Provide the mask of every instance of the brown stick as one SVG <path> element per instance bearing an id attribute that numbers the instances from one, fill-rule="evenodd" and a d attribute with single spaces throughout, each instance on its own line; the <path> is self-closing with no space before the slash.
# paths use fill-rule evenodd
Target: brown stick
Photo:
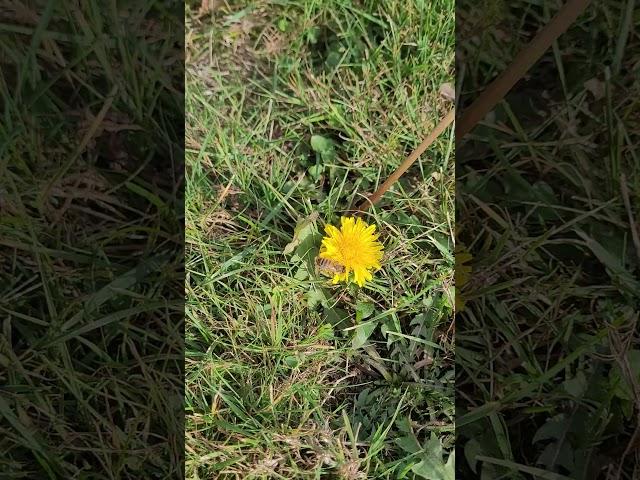
<path id="1" fill-rule="evenodd" d="M 440 122 L 430 134 L 403 162 L 374 193 L 367 198 L 357 209 L 361 212 L 365 211 L 370 206 L 375 204 L 382 196 L 406 171 L 433 142 L 453 121 L 455 117 L 455 111 L 453 108 Z"/>
<path id="2" fill-rule="evenodd" d="M 552 19 L 516 57 L 506 70 L 494 80 L 464 112 L 456 127 L 456 143 L 474 128 L 506 95 L 509 91 L 539 59 L 558 37 L 563 34 L 586 8 L 591 0 L 569 0 Z M 453 109 L 437 126 L 423 142 L 419 145 L 390 177 L 370 196 L 356 209 L 362 214 L 368 207 L 375 204 L 381 197 L 405 172 L 454 119 Z"/>
<path id="3" fill-rule="evenodd" d="M 539 59 L 558 37 L 564 33 L 569 27 L 586 8 L 591 0 L 569 0 L 552 19 L 516 57 L 504 72 L 496 78 L 464 112 L 456 126 L 456 143 L 472 130 L 506 95 L 509 91 Z"/>

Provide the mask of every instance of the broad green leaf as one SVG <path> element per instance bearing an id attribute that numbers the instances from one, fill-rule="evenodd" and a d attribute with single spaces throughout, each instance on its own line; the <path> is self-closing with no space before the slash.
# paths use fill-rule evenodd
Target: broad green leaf
<path id="1" fill-rule="evenodd" d="M 356 322 L 360 322 L 362 320 L 367 318 L 373 314 L 374 310 L 374 305 L 369 302 L 358 302 L 356 305 Z"/>
<path id="2" fill-rule="evenodd" d="M 587 379 L 582 371 L 578 371 L 575 377 L 565 381 L 563 385 L 564 390 L 571 395 L 576 398 L 581 398 L 584 394 L 587 388 Z"/>
<path id="3" fill-rule="evenodd" d="M 343 309 L 336 307 L 330 308 L 325 306 L 324 313 L 324 317 L 323 321 L 335 327 L 339 326 L 343 329 L 349 323 L 348 321 L 350 317 L 348 313 Z"/>
<path id="4" fill-rule="evenodd" d="M 285 18 L 280 18 L 277 23 L 277 26 L 280 31 L 285 32 L 287 31 L 288 23 L 287 19 Z"/>
<path id="5" fill-rule="evenodd" d="M 311 146 L 314 151 L 321 154 L 328 151 L 334 147 L 331 140 L 319 135 L 313 135 L 311 138 Z"/>
<path id="6" fill-rule="evenodd" d="M 322 136 L 318 135 L 313 135 L 311 138 L 311 146 L 314 151 L 320 155 L 323 161 L 329 161 L 334 159 L 335 153 L 334 145 L 332 140 Z"/>
<path id="7" fill-rule="evenodd" d="M 284 363 L 290 368 L 294 368 L 298 366 L 300 362 L 298 357 L 295 355 L 289 355 L 284 358 Z"/>
<path id="8" fill-rule="evenodd" d="M 569 442 L 564 441 L 560 443 L 553 442 L 545 446 L 536 463 L 539 465 L 543 465 L 546 469 L 551 470 L 555 469 L 558 466 L 562 466 L 571 473 L 574 469 L 574 455 L 573 450 Z"/>
<path id="9" fill-rule="evenodd" d="M 317 289 L 313 287 L 306 293 L 307 301 L 307 305 L 310 310 L 314 309 L 328 299 L 322 289 Z"/>
<path id="10" fill-rule="evenodd" d="M 328 324 L 322 324 L 318 329 L 317 333 L 317 337 L 320 339 L 325 340 L 332 340 L 334 337 L 334 331 L 332 325 Z"/>
<path id="11" fill-rule="evenodd" d="M 309 277 L 309 273 L 306 265 L 302 264 L 297 270 L 294 276 L 295 279 L 301 281 L 305 280 Z"/>
<path id="12" fill-rule="evenodd" d="M 355 334 L 352 341 L 352 348 L 355 349 L 361 348 L 367 341 L 375 329 L 377 323 L 373 322 L 368 322 L 357 326 L 355 330 Z"/>
<path id="13" fill-rule="evenodd" d="M 412 468 L 413 473 L 427 480 L 455 480 L 454 463 L 455 457 L 444 463 L 442 446 L 439 438 L 434 435 L 427 442 L 425 446 L 425 451 L 421 457 L 421 461 Z M 449 457 L 453 456 L 452 452 Z"/>
<path id="14" fill-rule="evenodd" d="M 323 164 L 318 164 L 320 165 L 314 165 L 308 168 L 308 171 L 311 176 L 314 180 L 317 180 L 323 173 L 325 168 Z"/>
<path id="15" fill-rule="evenodd" d="M 291 242 L 287 244 L 283 252 L 286 255 L 292 253 L 296 247 L 297 247 L 310 235 L 315 232 L 316 222 L 319 216 L 318 212 L 312 212 L 308 217 L 298 222 L 294 230 L 294 234 Z"/>
<path id="16" fill-rule="evenodd" d="M 612 280 L 629 293 L 635 296 L 640 290 L 640 283 L 625 267 L 622 260 L 614 255 L 606 249 L 598 242 L 582 231 L 576 228 L 576 233 L 582 238 L 586 245 L 603 265 L 606 267 L 608 273 Z"/>
<path id="17" fill-rule="evenodd" d="M 395 439 L 395 443 L 405 452 L 410 454 L 414 454 L 420 451 L 421 447 L 414 435 L 409 435 L 407 436 L 399 437 Z"/>
<path id="18" fill-rule="evenodd" d="M 446 478 L 449 479 L 454 480 L 455 478 L 455 451 L 452 451 L 449 456 L 445 465 L 445 470 Z"/>
<path id="19" fill-rule="evenodd" d="M 633 392 L 632 387 L 626 377 L 627 376 L 622 375 L 620 366 L 616 363 L 611 371 L 610 380 L 613 391 L 616 396 L 624 400 L 633 400 Z M 627 352 L 627 361 L 629 365 L 629 370 L 636 373 L 636 381 L 640 382 L 640 350 L 631 350 Z"/>
<path id="20" fill-rule="evenodd" d="M 543 440 L 556 440 L 562 438 L 566 433 L 568 426 L 568 421 L 562 413 L 546 421 L 537 431 L 532 440 L 532 444 Z"/>
<path id="21" fill-rule="evenodd" d="M 464 454 L 467 461 L 470 467 L 474 473 L 477 473 L 477 456 L 482 453 L 482 447 L 479 441 L 475 439 L 470 439 L 465 445 L 464 450 Z"/>

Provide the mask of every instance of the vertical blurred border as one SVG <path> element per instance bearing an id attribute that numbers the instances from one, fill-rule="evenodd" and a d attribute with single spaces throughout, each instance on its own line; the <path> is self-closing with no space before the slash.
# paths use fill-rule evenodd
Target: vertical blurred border
<path id="1" fill-rule="evenodd" d="M 80 478 L 105 479 L 183 478 L 184 454 L 183 372 L 184 260 L 183 220 L 184 99 L 184 4 L 176 1 L 63 1 L 14 0 L 0 2 L 0 479 Z"/>
<path id="2" fill-rule="evenodd" d="M 640 479 L 640 330 L 637 323 L 640 304 L 640 120 L 638 99 L 640 91 L 640 9 L 634 0 L 587 2 L 576 0 L 549 2 L 491 0 L 480 2 L 462 1 L 457 3 L 457 86 L 459 119 L 482 95 L 565 6 L 588 4 L 487 115 L 465 135 L 456 134 L 457 285 L 460 307 L 456 317 L 456 421 L 457 475 L 461 478 L 555 479 Z"/>

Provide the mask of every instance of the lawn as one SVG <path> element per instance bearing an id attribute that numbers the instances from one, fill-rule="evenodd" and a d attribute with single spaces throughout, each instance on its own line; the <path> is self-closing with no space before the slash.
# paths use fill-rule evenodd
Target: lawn
<path id="1" fill-rule="evenodd" d="M 183 98 L 180 93 L 184 76 L 180 48 L 182 6 L 115 2 L 105 9 L 104 2 L 95 0 L 79 2 L 2 2 L 0 12 L 0 318 L 0 479 L 108 479 L 179 478 L 182 469 L 183 409 L 183 216 L 182 178 Z"/>
<path id="2" fill-rule="evenodd" d="M 638 329 L 640 245 L 637 235 L 640 200 L 640 118 L 638 114 L 640 50 L 637 7 L 632 2 L 594 1 L 485 121 L 457 148 L 458 247 L 462 242 L 470 252 L 472 275 L 462 292 L 467 307 L 456 317 L 456 375 L 458 474 L 461 478 L 628 480 L 640 478 L 640 459 L 637 448 L 640 431 L 640 341 Z M 528 1 L 507 2 L 499 0 L 480 10 L 473 1 L 461 4 L 458 26 L 460 109 L 468 105 L 555 14 L 556 9 Z"/>
<path id="3" fill-rule="evenodd" d="M 331 283 L 316 274 L 311 262 L 327 224 L 335 224 L 381 184 L 452 107 L 439 93 L 441 85 L 454 82 L 454 1 L 412 2 L 331 0 L 323 2 L 204 2 L 187 6 L 186 147 L 186 468 L 187 478 L 449 478 L 453 471 L 454 391 L 453 299 L 454 241 L 454 138 L 450 128 L 362 219 L 377 226 L 384 249 L 382 267 L 364 287 Z M 297 225 L 300 243 L 291 245 Z"/>

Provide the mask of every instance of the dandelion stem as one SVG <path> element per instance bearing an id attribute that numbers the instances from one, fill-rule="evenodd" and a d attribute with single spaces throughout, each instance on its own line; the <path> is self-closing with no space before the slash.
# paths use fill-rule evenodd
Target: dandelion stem
<path id="1" fill-rule="evenodd" d="M 515 58 L 512 62 L 480 95 L 463 113 L 456 126 L 456 143 L 460 142 L 506 95 L 509 91 L 539 59 L 558 37 L 563 34 L 586 8 L 591 0 L 569 0 L 549 22 Z"/>
<path id="2" fill-rule="evenodd" d="M 382 196 L 408 169 L 433 142 L 453 121 L 455 117 L 455 111 L 453 108 L 440 122 L 427 137 L 403 162 L 374 193 L 365 200 L 358 208 L 359 212 L 363 212 L 370 206 L 375 204 Z"/>
<path id="3" fill-rule="evenodd" d="M 464 112 L 457 124 L 456 133 L 456 144 L 468 133 L 504 98 L 509 91 L 539 59 L 558 37 L 564 33 L 589 4 L 591 0 L 569 0 L 552 19 L 516 57 L 503 73 L 494 80 Z M 382 196 L 408 169 L 440 134 L 453 122 L 456 110 L 451 110 L 428 136 L 405 160 L 382 185 L 356 209 L 361 213 L 379 201 Z"/>

